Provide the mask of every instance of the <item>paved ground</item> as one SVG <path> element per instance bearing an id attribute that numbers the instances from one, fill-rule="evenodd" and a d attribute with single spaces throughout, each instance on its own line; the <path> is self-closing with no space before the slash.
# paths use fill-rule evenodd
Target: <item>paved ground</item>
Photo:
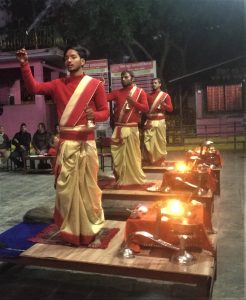
<path id="1" fill-rule="evenodd" d="M 69 300 L 74 299 L 95 300 L 126 299 L 145 300 L 188 299 L 192 298 L 189 287 L 162 284 L 158 282 L 142 281 L 142 280 L 102 276 L 62 270 L 54 270 L 41 268 L 13 266 L 7 269 L 5 265 L 0 265 L 0 296 L 2 300 L 28 299 Z M 244 269 L 245 264 L 244 257 L 244 219 L 245 207 L 244 203 L 246 159 L 243 153 L 224 152 L 222 154 L 224 161 L 224 166 L 221 172 L 221 195 L 216 197 L 213 223 L 218 232 L 218 273 L 213 292 L 213 300 L 245 300 L 244 289 Z M 53 175 L 47 175 L 30 174 L 24 175 L 17 172 L 8 172 L 0 171 L 0 233 L 21 221 L 25 212 L 40 205 L 53 208 L 54 202 Z M 170 153 L 168 159 L 174 159 L 183 154 Z"/>

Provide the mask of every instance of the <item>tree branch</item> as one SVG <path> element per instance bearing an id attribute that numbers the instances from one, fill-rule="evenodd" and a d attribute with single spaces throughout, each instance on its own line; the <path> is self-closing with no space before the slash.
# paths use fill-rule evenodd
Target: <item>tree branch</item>
<path id="1" fill-rule="evenodd" d="M 142 44 L 141 44 L 135 39 L 133 39 L 132 42 L 132 44 L 138 47 L 146 56 L 149 60 L 153 60 L 153 58 L 150 54 L 145 48 Z"/>
<path id="2" fill-rule="evenodd" d="M 124 43 L 130 55 L 130 57 L 131 57 L 133 61 L 137 61 L 136 55 L 135 54 L 132 48 L 129 44 L 130 43 Z"/>

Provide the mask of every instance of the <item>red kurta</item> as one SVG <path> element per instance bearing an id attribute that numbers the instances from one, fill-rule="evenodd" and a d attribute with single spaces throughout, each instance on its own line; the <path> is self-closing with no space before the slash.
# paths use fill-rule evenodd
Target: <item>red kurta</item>
<path id="1" fill-rule="evenodd" d="M 104 223 L 104 215 L 101 203 L 101 191 L 97 185 L 98 163 L 96 144 L 94 140 L 94 130 L 82 130 L 88 127 L 85 113 L 81 112 L 72 127 L 64 125 L 60 133 L 60 146 L 58 151 L 56 167 L 56 199 L 54 217 L 55 222 L 58 226 L 60 235 L 65 241 L 76 245 L 85 244 L 89 244 L 100 230 Z M 69 77 L 62 79 L 57 79 L 47 82 L 38 82 L 33 78 L 29 64 L 25 63 L 21 68 L 24 81 L 29 92 L 36 94 L 50 95 L 56 104 L 59 123 L 66 107 L 71 97 L 84 75 Z M 95 92 L 91 99 L 83 94 L 76 103 L 83 100 L 82 104 L 90 102 L 88 106 L 93 109 L 95 122 L 104 121 L 109 117 L 109 110 L 103 85 L 98 81 Z M 79 107 L 82 111 L 84 106 L 77 106 L 71 108 L 75 111 Z M 87 85 L 84 89 L 88 89 Z"/>
<path id="2" fill-rule="evenodd" d="M 125 109 L 126 99 L 132 89 L 132 85 L 109 93 L 107 97 L 109 102 L 113 100 L 115 102 L 114 113 L 114 118 L 116 126 L 113 132 L 111 150 L 114 163 L 114 172 L 116 176 L 118 187 L 130 187 L 135 188 L 139 185 L 145 184 L 145 175 L 141 167 L 141 156 L 138 124 L 140 121 L 140 112 L 148 112 L 148 106 L 146 93 L 142 90 L 132 106 L 131 103 L 131 113 L 122 113 Z"/>
<path id="3" fill-rule="evenodd" d="M 159 89 L 147 95 L 148 103 L 151 111 L 147 115 L 147 120 L 145 124 L 144 136 L 143 159 L 146 163 L 161 165 L 164 160 L 167 153 L 166 144 L 166 132 L 165 111 L 172 112 L 173 108 L 170 96 L 164 92 L 162 93 L 160 89 Z"/>
<path id="4" fill-rule="evenodd" d="M 47 82 L 39 82 L 34 79 L 29 65 L 30 64 L 26 63 L 21 66 L 22 74 L 25 85 L 29 93 L 35 94 L 50 95 L 55 103 L 57 108 L 58 121 L 59 121 L 66 106 L 75 89 L 83 77 L 84 75 L 63 78 L 57 79 Z M 104 88 L 102 84 L 99 84 L 97 89 L 95 93 L 90 102 L 88 107 L 93 109 L 95 122 L 99 122 L 107 120 L 109 116 L 109 112 Z M 85 115 L 83 115 L 76 125 L 85 125 L 87 121 Z M 92 130 L 88 139 L 92 139 L 91 135 L 94 136 L 94 132 Z"/>
<path id="5" fill-rule="evenodd" d="M 162 103 L 161 108 L 162 109 L 156 109 L 152 112 L 157 113 L 155 112 L 161 113 L 159 112 L 164 113 L 164 111 L 172 112 L 173 110 L 173 106 L 171 101 L 171 97 L 167 94 L 166 98 L 165 99 L 165 109 Z M 150 109 L 152 105 L 158 94 L 159 94 L 159 90 L 155 91 L 154 91 L 148 94 L 147 93 L 147 98 Z M 165 92 L 162 98 L 165 97 L 166 93 Z M 165 119 L 165 114 L 164 117 Z"/>
<path id="6" fill-rule="evenodd" d="M 117 122 L 119 118 L 120 113 L 125 103 L 126 99 L 126 98 L 129 94 L 129 93 L 132 88 L 132 86 L 128 86 L 117 90 L 115 90 L 108 94 L 107 95 L 107 100 L 109 101 L 113 101 L 115 102 L 114 113 L 114 121 Z M 135 108 L 128 121 L 130 123 L 139 123 L 140 119 L 139 111 L 140 112 L 147 112 L 149 108 L 148 105 L 146 93 L 142 90 L 142 91 L 137 102 L 136 102 L 134 106 Z"/>

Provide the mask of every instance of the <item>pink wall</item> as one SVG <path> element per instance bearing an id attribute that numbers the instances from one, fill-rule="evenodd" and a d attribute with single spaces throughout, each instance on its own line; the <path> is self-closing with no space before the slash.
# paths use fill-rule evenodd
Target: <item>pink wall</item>
<path id="1" fill-rule="evenodd" d="M 195 90 L 196 108 L 196 131 L 198 135 L 224 136 L 228 135 L 233 135 L 234 133 L 239 134 L 245 134 L 245 128 L 242 123 L 243 113 L 240 113 L 236 115 L 228 114 L 219 114 L 208 116 L 204 113 L 203 108 L 203 102 L 205 101 L 204 96 L 204 91 L 197 86 Z"/>
<path id="2" fill-rule="evenodd" d="M 3 105 L 3 113 L 0 117 L 0 124 L 4 126 L 6 133 L 11 139 L 18 130 L 19 132 L 20 124 L 24 122 L 27 123 L 28 131 L 33 135 L 37 128 L 38 123 L 42 122 L 46 124 L 48 130 L 53 131 L 56 121 L 56 115 L 55 108 L 54 104 L 46 104 L 44 96 L 40 95 L 35 95 L 35 103 L 29 104 L 21 104 L 20 85 L 20 81 L 16 80 L 10 90 L 11 95 L 14 96 L 15 101 L 15 105 Z M 39 81 L 43 81 L 43 64 L 39 61 L 31 61 L 30 63 L 31 67 L 34 67 L 34 73 L 35 79 Z M 1 63 L 1 68 L 18 68 L 19 64 L 15 62 L 8 63 Z"/>
<path id="3" fill-rule="evenodd" d="M 202 135 L 221 136 L 227 136 L 237 134 L 245 134 L 245 128 L 243 125 L 242 121 L 242 117 L 219 116 L 218 116 L 217 116 L 213 118 L 209 118 L 197 119 L 196 125 L 197 129 L 197 133 L 198 135 Z"/>
<path id="4" fill-rule="evenodd" d="M 43 111 L 43 107 L 38 106 L 34 104 L 25 104 L 21 105 L 8 105 L 3 107 L 3 113 L 0 117 L 0 123 L 5 127 L 5 131 L 9 138 L 12 138 L 14 134 L 18 131 L 22 122 L 26 122 L 29 131 L 32 135 L 36 131 L 38 123 L 43 121 L 47 125 L 47 129 L 53 131 L 54 129 L 54 125 L 56 121 L 56 117 L 54 105 L 50 104 L 46 104 Z"/>
<path id="5" fill-rule="evenodd" d="M 16 80 L 10 89 L 10 95 L 14 96 L 15 102 L 15 104 L 21 104 L 21 97 L 20 84 L 20 80 Z"/>

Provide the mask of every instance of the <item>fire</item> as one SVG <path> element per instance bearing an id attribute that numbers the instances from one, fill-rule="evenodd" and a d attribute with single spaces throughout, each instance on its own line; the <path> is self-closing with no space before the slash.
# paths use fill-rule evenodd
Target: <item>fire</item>
<path id="1" fill-rule="evenodd" d="M 180 200 L 174 199 L 167 201 L 167 205 L 165 207 L 161 208 L 161 214 L 166 215 L 172 216 L 175 217 L 180 217 L 184 216 L 185 212 L 185 208 L 183 203 Z"/>
<path id="2" fill-rule="evenodd" d="M 177 171 L 183 173 L 187 172 L 188 170 L 188 168 L 186 164 L 184 163 L 186 162 L 180 161 L 176 163 L 176 167 L 175 165 Z"/>

